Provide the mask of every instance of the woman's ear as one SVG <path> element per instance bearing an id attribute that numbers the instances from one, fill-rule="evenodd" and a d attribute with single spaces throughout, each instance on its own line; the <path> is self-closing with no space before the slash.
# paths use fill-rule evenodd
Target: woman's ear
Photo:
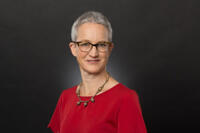
<path id="1" fill-rule="evenodd" d="M 114 48 L 114 43 L 111 43 L 110 47 L 109 48 L 110 53 L 111 53 L 113 48 Z"/>
<path id="2" fill-rule="evenodd" d="M 114 44 L 112 42 L 109 47 L 109 51 L 108 49 L 109 53 L 108 51 L 109 55 L 107 56 L 110 56 L 112 52 L 113 47 L 114 49 Z"/>
<path id="3" fill-rule="evenodd" d="M 75 43 L 71 42 L 69 44 L 70 51 L 71 50 L 72 55 L 76 57 L 77 55 L 76 47 Z"/>

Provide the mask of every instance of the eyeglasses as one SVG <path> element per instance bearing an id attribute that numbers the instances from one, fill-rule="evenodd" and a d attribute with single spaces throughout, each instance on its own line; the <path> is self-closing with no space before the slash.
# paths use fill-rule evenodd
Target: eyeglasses
<path id="1" fill-rule="evenodd" d="M 108 49 L 112 43 L 113 42 L 106 42 L 106 41 L 95 43 L 97 44 L 93 44 L 87 41 L 81 41 L 77 42 L 73 41 L 72 42 L 78 45 L 80 50 L 83 52 L 88 52 L 93 48 L 91 47 L 95 46 L 97 50 L 101 52 L 105 52 L 109 50 Z"/>

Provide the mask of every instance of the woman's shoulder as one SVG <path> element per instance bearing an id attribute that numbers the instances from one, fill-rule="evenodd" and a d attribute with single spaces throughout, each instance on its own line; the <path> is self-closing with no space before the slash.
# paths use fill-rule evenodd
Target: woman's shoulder
<path id="1" fill-rule="evenodd" d="M 124 97 L 138 97 L 138 96 L 137 92 L 133 89 L 128 87 L 125 85 L 121 83 L 120 82 L 119 93 Z"/>
<path id="2" fill-rule="evenodd" d="M 74 93 L 77 86 L 76 84 L 75 86 L 74 86 L 70 88 L 66 88 L 61 92 L 61 96 L 64 97 L 68 96 L 72 96 L 73 92 Z"/>
<path id="3" fill-rule="evenodd" d="M 120 93 L 121 95 L 120 100 L 121 106 L 134 107 L 134 109 L 136 105 L 138 108 L 140 108 L 140 105 L 138 93 L 135 91 L 137 90 L 131 89 L 128 87 L 122 84 L 121 85 Z"/>
<path id="4" fill-rule="evenodd" d="M 119 95 L 121 97 L 135 97 L 136 96 L 137 98 L 137 92 L 132 88 L 127 87 L 127 86 L 122 83 L 118 81 L 113 78 L 111 78 L 112 84 L 114 84 L 114 87 L 117 87 L 119 89 L 115 89 L 118 91 L 115 91 L 116 95 Z"/>

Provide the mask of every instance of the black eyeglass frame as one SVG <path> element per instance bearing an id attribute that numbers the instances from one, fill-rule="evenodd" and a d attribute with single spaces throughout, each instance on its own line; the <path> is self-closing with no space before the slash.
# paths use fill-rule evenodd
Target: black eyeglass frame
<path id="1" fill-rule="evenodd" d="M 88 43 L 93 46 L 87 51 L 84 51 L 80 49 L 82 52 L 89 52 L 93 47 L 94 45 L 98 51 L 98 47 L 96 47 L 100 44 L 98 43 L 104 43 L 109 45 L 109 47 L 114 43 L 112 42 L 106 41 L 102 41 L 98 42 L 95 44 L 93 44 L 88 41 L 87 43 Z M 76 41 L 78 42 L 74 41 L 70 41 L 73 43 L 77 44 L 79 46 L 81 45 L 78 43 L 82 43 L 84 41 Z M 99 51 L 102 52 L 104 51 Z"/>

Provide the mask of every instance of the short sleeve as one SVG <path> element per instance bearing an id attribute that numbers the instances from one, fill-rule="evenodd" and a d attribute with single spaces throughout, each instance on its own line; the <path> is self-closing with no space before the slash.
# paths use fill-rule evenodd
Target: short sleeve
<path id="1" fill-rule="evenodd" d="M 127 96 L 123 98 L 118 114 L 118 132 L 116 133 L 147 133 L 146 127 L 143 118 L 141 109 L 138 96 L 136 92 L 132 90 L 130 91 L 133 93 L 131 93 Z"/>
<path id="2" fill-rule="evenodd" d="M 60 131 L 60 123 L 61 119 L 59 118 L 61 118 L 61 114 L 62 100 L 62 93 L 59 98 L 55 109 L 48 125 L 48 129 L 49 127 L 53 132 L 54 133 L 59 133 Z"/>

